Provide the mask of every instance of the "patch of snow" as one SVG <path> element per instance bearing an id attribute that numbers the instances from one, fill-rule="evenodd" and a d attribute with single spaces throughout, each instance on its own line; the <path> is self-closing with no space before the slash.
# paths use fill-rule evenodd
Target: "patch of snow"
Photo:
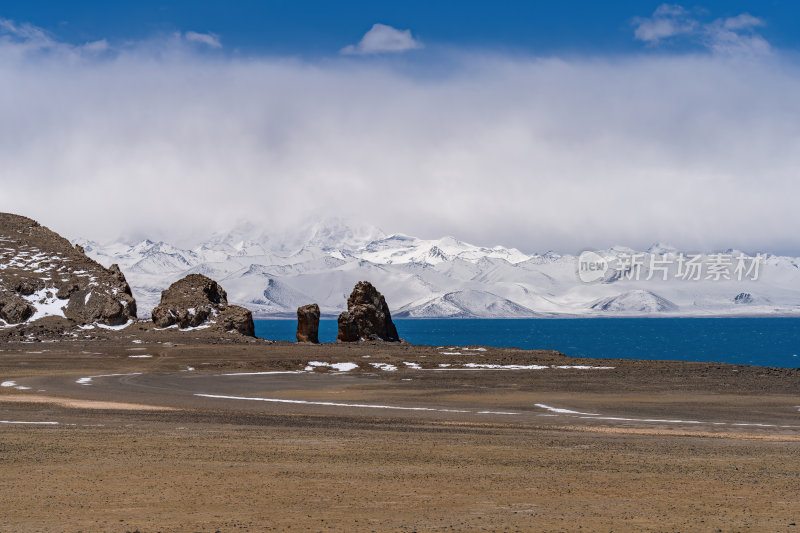
<path id="1" fill-rule="evenodd" d="M 549 368 L 548 366 L 540 365 L 515 365 L 513 364 L 509 365 L 489 364 L 467 363 L 464 366 L 468 368 L 502 370 L 540 370 Z"/>
<path id="2" fill-rule="evenodd" d="M 154 357 L 151 355 L 143 354 L 141 355 L 130 355 L 127 357 L 132 358 L 150 358 Z"/>
<path id="3" fill-rule="evenodd" d="M 351 363 L 347 362 L 343 363 L 329 363 L 316 361 L 312 361 L 305 367 L 305 371 L 309 372 L 314 370 L 316 368 L 321 368 L 325 367 L 332 368 L 339 372 L 347 372 L 355 369 L 359 366 L 355 363 Z"/>
<path id="4" fill-rule="evenodd" d="M 251 397 L 229 396 L 222 395 L 202 394 L 199 393 L 194 396 L 211 398 L 256 401 L 278 403 L 309 405 L 331 406 L 338 407 L 400 410 L 417 411 L 426 411 L 456 413 L 469 413 L 474 412 L 467 410 L 449 409 L 422 407 L 412 407 L 374 404 L 353 404 L 333 402 L 312 401 Z"/>
<path id="5" fill-rule="evenodd" d="M 553 365 L 552 368 L 561 369 L 568 369 L 591 370 L 604 370 L 613 369 L 616 367 L 610 366 L 598 366 L 576 365 Z"/>
<path id="6" fill-rule="evenodd" d="M 263 371 L 261 372 L 246 372 L 234 373 L 218 374 L 218 376 L 240 376 L 263 375 L 286 374 L 300 374 L 306 371 Z"/>
<path id="7" fill-rule="evenodd" d="M 412 362 L 404 362 L 403 364 L 412 369 L 419 370 L 421 369 L 421 367 L 418 363 Z"/>
<path id="8" fill-rule="evenodd" d="M 124 324 L 115 326 L 111 326 L 99 323 L 96 323 L 97 327 L 99 327 L 103 329 L 112 330 L 121 330 L 126 328 L 135 322 L 132 319 L 130 320 Z"/>
<path id="9" fill-rule="evenodd" d="M 56 298 L 56 289 L 52 288 L 45 288 L 35 292 L 28 296 L 22 296 L 26 301 L 36 308 L 36 312 L 29 318 L 29 323 L 48 316 L 56 316 L 65 317 L 64 310 L 65 302 Z"/>
<path id="10" fill-rule="evenodd" d="M 0 387 L 14 387 L 16 386 L 16 382 L 14 381 L 5 381 L 1 383 L 0 382 Z"/>
<path id="11" fill-rule="evenodd" d="M 561 414 L 565 414 L 584 415 L 593 417 L 601 415 L 597 414 L 580 412 L 566 409 L 552 407 L 544 404 L 536 403 L 535 406 L 546 410 L 555 413 Z"/>
<path id="12" fill-rule="evenodd" d="M 92 384 L 92 380 L 97 378 L 108 377 L 124 376 L 139 375 L 142 373 L 140 372 L 132 372 L 134 373 L 111 374 L 101 375 L 97 375 L 80 378 L 75 382 L 85 386 L 89 386 Z"/>
<path id="13" fill-rule="evenodd" d="M 579 417 L 579 418 L 597 420 L 622 421 L 644 422 L 653 423 L 662 423 L 685 424 L 702 424 L 705 422 L 690 420 L 668 419 L 653 419 L 635 418 L 613 417 L 588 414 L 588 415 Z"/>
<path id="14" fill-rule="evenodd" d="M 370 365 L 377 369 L 384 371 L 395 371 L 397 370 L 397 366 L 391 364 L 385 363 L 370 363 Z"/>
<path id="15" fill-rule="evenodd" d="M 58 425 L 60 422 L 50 421 L 18 421 L 0 420 L 0 424 L 18 424 L 41 425 Z"/>
<path id="16" fill-rule="evenodd" d="M 461 352 L 440 352 L 440 354 L 445 355 L 462 355 Z"/>

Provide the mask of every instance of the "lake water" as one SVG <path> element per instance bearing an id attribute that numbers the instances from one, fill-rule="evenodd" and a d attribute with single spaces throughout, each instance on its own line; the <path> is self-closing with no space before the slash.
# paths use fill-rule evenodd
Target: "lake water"
<path id="1" fill-rule="evenodd" d="M 625 318 L 557 319 L 396 319 L 395 323 L 401 337 L 410 343 L 437 346 L 455 346 L 478 345 L 535 349 L 554 349 L 571 356 L 582 357 L 601 357 L 718 362 L 794 368 L 800 367 L 800 318 L 766 317 L 762 318 Z M 256 336 L 274 340 L 295 341 L 296 320 L 255 320 Z M 320 342 L 331 342 L 336 339 L 337 323 L 334 318 L 320 321 Z"/>

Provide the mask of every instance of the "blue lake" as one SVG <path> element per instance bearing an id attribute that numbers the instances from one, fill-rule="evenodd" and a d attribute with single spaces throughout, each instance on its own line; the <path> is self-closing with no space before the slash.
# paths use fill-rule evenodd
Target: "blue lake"
<path id="1" fill-rule="evenodd" d="M 571 356 L 720 362 L 794 368 L 800 367 L 800 318 L 767 317 L 763 318 L 625 318 L 557 319 L 396 319 L 395 323 L 401 337 L 410 343 L 438 346 L 486 345 L 484 346 L 554 349 Z M 296 320 L 255 320 L 256 336 L 272 340 L 295 341 Z M 336 339 L 337 323 L 334 318 L 320 321 L 320 342 L 331 342 Z"/>

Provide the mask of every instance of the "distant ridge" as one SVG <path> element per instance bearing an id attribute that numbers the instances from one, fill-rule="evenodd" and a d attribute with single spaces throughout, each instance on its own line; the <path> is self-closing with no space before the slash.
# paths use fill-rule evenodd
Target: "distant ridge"
<path id="1" fill-rule="evenodd" d="M 89 255 L 104 265 L 118 263 L 127 277 L 143 313 L 155 306 L 162 290 L 188 273 L 203 273 L 219 281 L 228 293 L 230 301 L 251 309 L 256 317 L 292 317 L 299 305 L 317 302 L 324 317 L 341 313 L 348 295 L 356 281 L 369 280 L 383 293 L 396 317 L 421 317 L 486 318 L 568 316 L 616 316 L 800 315 L 800 258 L 764 255 L 757 279 L 683 280 L 672 275 L 664 282 L 661 275 L 649 276 L 646 267 L 637 278 L 630 273 L 608 272 L 603 283 L 582 283 L 577 274 L 577 256 L 552 253 L 527 254 L 513 248 L 476 246 L 451 237 L 423 239 L 401 234 L 388 235 L 375 227 L 331 217 L 290 232 L 277 235 L 245 221 L 227 232 L 218 233 L 192 249 L 181 249 L 165 242 L 112 243 L 105 245 L 78 239 Z M 657 243 L 641 253 L 621 246 L 597 252 L 610 262 L 638 253 L 645 263 L 653 256 L 675 260 L 680 252 L 668 244 Z M 709 263 L 714 256 L 710 252 L 701 258 Z"/>

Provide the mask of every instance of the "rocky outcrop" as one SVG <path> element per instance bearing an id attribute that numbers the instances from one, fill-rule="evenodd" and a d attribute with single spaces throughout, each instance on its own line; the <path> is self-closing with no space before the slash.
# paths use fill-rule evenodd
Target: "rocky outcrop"
<path id="1" fill-rule="evenodd" d="M 755 301 L 753 297 L 750 293 L 743 292 L 736 295 L 732 301 L 736 304 L 751 304 Z"/>
<path id="2" fill-rule="evenodd" d="M 0 295 L 0 319 L 9 324 L 15 324 L 23 322 L 29 319 L 35 313 L 35 308 L 24 299 L 17 294 L 7 292 Z"/>
<path id="3" fill-rule="evenodd" d="M 364 340 L 400 341 L 395 325 L 392 321 L 390 312 L 384 298 L 371 283 L 363 281 L 357 283 L 347 302 L 347 310 L 338 316 L 338 333 L 337 340 L 343 342 L 352 342 Z"/>
<path id="4" fill-rule="evenodd" d="M 47 228 L 28 218 L 12 214 L 0 213 L 0 319 L 9 324 L 18 324 L 30 320 L 53 316 L 82 324 L 99 323 L 109 325 L 121 325 L 136 317 L 136 303 L 128 284 L 117 266 L 113 265 L 108 269 L 86 256 L 80 247 L 73 247 L 70 242 Z"/>
<path id="5" fill-rule="evenodd" d="M 228 305 L 220 310 L 218 315 L 217 322 L 218 326 L 227 331 L 236 331 L 241 334 L 246 336 L 255 337 L 254 323 L 251 311 L 243 307 L 234 305 Z"/>
<path id="6" fill-rule="evenodd" d="M 320 315 L 320 307 L 316 304 L 303 305 L 297 309 L 297 330 L 296 337 L 298 342 L 304 342 L 319 343 L 318 334 Z"/>
<path id="7" fill-rule="evenodd" d="M 172 284 L 167 290 L 162 292 L 161 303 L 152 310 L 152 320 L 157 327 L 164 328 L 177 325 L 180 329 L 205 325 L 215 325 L 227 331 L 234 330 L 245 335 L 254 336 L 254 325 L 251 312 L 243 307 L 228 305 L 226 293 L 217 282 L 201 274 L 191 274 Z"/>

